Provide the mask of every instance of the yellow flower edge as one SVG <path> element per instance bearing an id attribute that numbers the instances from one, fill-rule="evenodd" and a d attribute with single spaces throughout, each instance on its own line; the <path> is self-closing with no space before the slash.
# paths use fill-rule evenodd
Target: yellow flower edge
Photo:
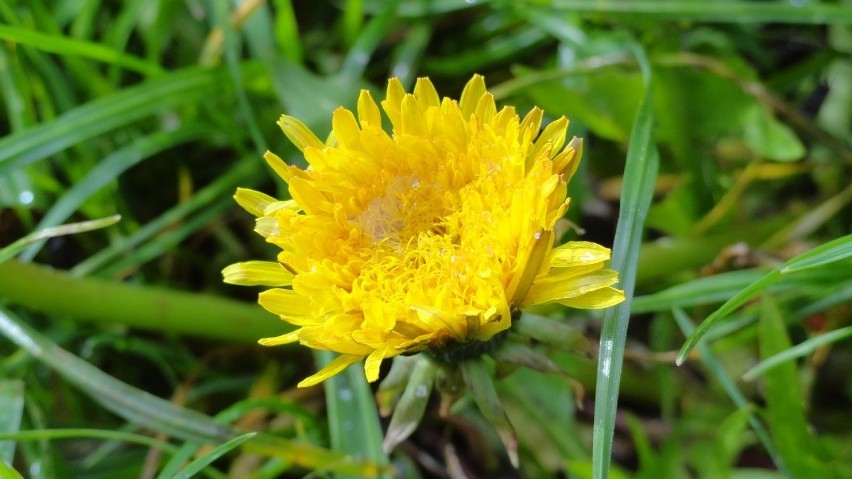
<path id="1" fill-rule="evenodd" d="M 341 354 L 326 367 L 299 383 L 300 388 L 314 385 L 365 359 L 366 379 L 376 381 L 382 360 L 402 354 L 440 348 L 448 344 L 485 341 L 511 326 L 512 313 L 523 307 L 556 302 L 575 308 L 596 309 L 619 304 L 625 297 L 615 286 L 618 273 L 605 267 L 611 251 L 595 243 L 576 241 L 554 247 L 554 226 L 568 208 L 567 183 L 577 169 L 583 142 L 575 137 L 566 143 L 568 122 L 564 116 L 541 129 L 543 111 L 534 107 L 522 120 L 511 106 L 499 110 L 481 75 L 473 75 L 458 100 L 440 98 L 429 78 L 419 78 L 412 94 L 406 92 L 398 78 L 390 79 L 382 107 L 393 128 L 392 135 L 383 130 L 379 107 L 367 90 L 360 91 L 356 114 L 342 107 L 334 111 L 330 138 L 324 143 L 298 119 L 284 115 L 278 123 L 287 137 L 299 148 L 310 166 L 304 169 L 289 165 L 269 151 L 264 158 L 288 184 L 292 200 L 280 201 L 256 190 L 238 189 L 234 199 L 257 219 L 255 231 L 281 249 L 276 262 L 252 261 L 231 265 L 223 271 L 226 283 L 275 286 L 259 295 L 259 305 L 299 328 L 291 333 L 258 341 L 267 346 L 296 343 Z"/>

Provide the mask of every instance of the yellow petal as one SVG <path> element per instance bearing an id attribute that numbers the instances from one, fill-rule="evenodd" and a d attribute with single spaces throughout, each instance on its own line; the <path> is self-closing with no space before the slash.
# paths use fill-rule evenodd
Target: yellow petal
<path id="1" fill-rule="evenodd" d="M 483 75 L 475 74 L 469 81 L 464 88 L 460 98 L 460 104 L 462 112 L 466 121 L 469 120 L 470 116 L 475 112 L 478 104 L 482 95 L 486 93 L 486 87 Z"/>
<path id="2" fill-rule="evenodd" d="M 297 387 L 301 388 L 313 386 L 341 372 L 349 366 L 362 360 L 365 356 L 343 354 L 336 358 L 318 372 L 298 383 Z"/>
<path id="3" fill-rule="evenodd" d="M 406 94 L 403 86 L 399 79 L 394 77 L 389 80 L 386 95 L 386 99 L 381 102 L 382 107 L 390 120 L 394 129 L 401 131 L 402 126 L 401 115 L 401 107 L 403 99 Z"/>
<path id="4" fill-rule="evenodd" d="M 583 143 L 582 138 L 574 137 L 566 148 L 561 152 L 556 155 L 553 159 L 553 168 L 554 172 L 561 173 L 567 183 L 571 179 L 577 170 L 582 155 Z"/>
<path id="5" fill-rule="evenodd" d="M 264 158 L 267 162 L 267 163 L 279 177 L 286 181 L 288 181 L 292 175 L 290 167 L 279 157 L 273 153 L 268 151 L 264 154 Z"/>
<path id="6" fill-rule="evenodd" d="M 511 298 L 509 303 L 513 305 L 518 305 L 523 301 L 533 283 L 533 281 L 539 273 L 542 265 L 553 243 L 554 231 L 538 231 L 530 242 L 529 251 L 525 257 L 519 258 L 524 266 L 524 270 L 515 276 L 507 289 L 507 294 Z"/>
<path id="7" fill-rule="evenodd" d="M 299 341 L 299 330 L 275 337 L 263 338 L 257 341 L 259 344 L 265 346 L 276 346 L 280 345 L 289 344 Z"/>
<path id="8" fill-rule="evenodd" d="M 607 261 L 610 257 L 610 249 L 595 243 L 580 241 L 568 242 L 552 250 L 551 254 L 550 265 L 553 267 L 569 267 L 594 264 Z"/>
<path id="9" fill-rule="evenodd" d="M 343 148 L 347 148 L 351 149 L 360 147 L 360 130 L 357 122 L 352 112 L 344 108 L 340 107 L 333 112 L 332 123 L 333 132 L 337 140 Z"/>
<path id="10" fill-rule="evenodd" d="M 261 306 L 268 311 L 278 315 L 285 319 L 310 317 L 311 314 L 309 301 L 304 297 L 289 289 L 277 288 L 261 292 L 258 297 L 258 301 Z"/>
<path id="11" fill-rule="evenodd" d="M 614 285 L 618 282 L 618 272 L 608 269 L 601 269 L 583 274 L 577 274 L 576 270 L 582 268 L 568 268 L 564 271 L 549 275 L 533 284 L 520 306 L 541 304 L 573 298 Z"/>
<path id="12" fill-rule="evenodd" d="M 381 128 L 381 116 L 377 105 L 368 90 L 364 89 L 360 93 L 358 100 L 357 107 L 359 122 L 362 129 L 368 126 L 373 126 Z"/>
<path id="13" fill-rule="evenodd" d="M 567 118 L 563 116 L 545 127 L 541 134 L 536 140 L 535 145 L 532 152 L 532 156 L 535 157 L 544 151 L 548 151 L 551 158 L 560 150 L 566 139 L 567 129 L 569 123 Z"/>
<path id="14" fill-rule="evenodd" d="M 401 132 L 408 134 L 420 136 L 424 136 L 424 112 L 423 108 L 416 100 L 414 96 L 410 95 L 406 95 L 403 99 L 401 105 Z"/>
<path id="15" fill-rule="evenodd" d="M 230 265 L 222 271 L 225 283 L 237 285 L 250 286 L 264 285 L 267 286 L 286 286 L 291 284 L 294 275 L 288 271 L 279 262 L 257 261 L 249 261 Z"/>
<path id="16" fill-rule="evenodd" d="M 475 115 L 480 124 L 491 124 L 493 121 L 496 114 L 496 106 L 494 98 L 492 94 L 486 91 L 480 98 L 475 111 Z"/>
<path id="17" fill-rule="evenodd" d="M 535 106 L 525 117 L 521 123 L 520 128 L 520 134 L 523 135 L 528 129 L 532 131 L 534 139 L 538 134 L 540 130 L 543 117 L 543 110 Z"/>
<path id="18" fill-rule="evenodd" d="M 298 177 L 293 177 L 288 180 L 290 194 L 292 197 L 306 213 L 313 215 L 331 210 L 331 205 L 322 193 L 316 186 L 316 182 Z"/>
<path id="19" fill-rule="evenodd" d="M 623 291 L 610 287 L 606 287 L 576 297 L 563 299 L 556 301 L 559 303 L 571 307 L 581 309 L 600 309 L 610 307 L 621 303 L 625 298 Z"/>
<path id="20" fill-rule="evenodd" d="M 440 107 L 440 98 L 432 82 L 426 77 L 421 77 L 417 79 L 414 90 L 414 96 L 421 104 L 427 107 Z"/>
<path id="21" fill-rule="evenodd" d="M 301 151 L 308 147 L 321 149 L 325 146 L 306 125 L 296 118 L 286 115 L 282 115 L 277 123 L 290 141 Z"/>
<path id="22" fill-rule="evenodd" d="M 370 354 L 365 361 L 365 374 L 367 381 L 371 383 L 377 380 L 380 372 L 381 362 L 386 358 L 390 351 L 390 347 L 384 347 L 386 348 L 379 349 Z"/>
<path id="23" fill-rule="evenodd" d="M 258 217 L 264 215 L 264 211 L 267 206 L 278 201 L 277 199 L 258 191 L 244 188 L 237 188 L 234 198 L 238 204 L 251 214 Z"/>

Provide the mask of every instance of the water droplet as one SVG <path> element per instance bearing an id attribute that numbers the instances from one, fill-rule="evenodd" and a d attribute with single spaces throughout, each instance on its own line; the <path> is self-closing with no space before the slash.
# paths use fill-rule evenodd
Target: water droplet
<path id="1" fill-rule="evenodd" d="M 353 397 L 353 395 L 352 390 L 348 389 L 349 388 L 344 388 L 339 391 L 339 398 L 343 401 L 351 401 Z"/>
<path id="2" fill-rule="evenodd" d="M 411 187 L 413 188 L 417 188 L 420 186 L 420 182 L 419 178 L 415 177 L 412 181 L 411 183 Z"/>
<path id="3" fill-rule="evenodd" d="M 418 385 L 415 391 L 415 397 L 419 398 L 423 398 L 427 396 L 428 392 L 426 385 L 420 384 L 422 385 Z"/>
<path id="4" fill-rule="evenodd" d="M 32 191 L 26 190 L 20 192 L 18 196 L 19 202 L 23 205 L 28 205 L 32 203 L 34 199 L 34 195 Z"/>
<path id="5" fill-rule="evenodd" d="M 533 236 L 535 240 L 539 240 L 543 234 L 539 231 L 535 233 L 534 234 Z"/>

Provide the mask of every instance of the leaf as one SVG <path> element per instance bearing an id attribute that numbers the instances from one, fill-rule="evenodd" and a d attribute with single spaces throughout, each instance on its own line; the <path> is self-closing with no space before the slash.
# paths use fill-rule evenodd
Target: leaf
<path id="1" fill-rule="evenodd" d="M 742 120 L 745 141 L 752 151 L 764 158 L 777 161 L 786 162 L 800 160 L 806 153 L 805 147 L 791 129 L 776 119 L 764 109 L 762 105 L 755 103 L 744 111 Z"/>

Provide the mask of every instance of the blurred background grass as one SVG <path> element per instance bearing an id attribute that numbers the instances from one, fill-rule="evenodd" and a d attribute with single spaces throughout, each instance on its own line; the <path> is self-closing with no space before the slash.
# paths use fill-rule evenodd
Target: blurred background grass
<path id="1" fill-rule="evenodd" d="M 11 0 L 0 6 L 0 248 L 45 228 L 121 214 L 121 221 L 103 229 L 3 249 L 0 271 L 0 375 L 0 461 L 31 478 L 278 477 L 593 477 L 593 450 L 608 452 L 607 429 L 593 434 L 593 419 L 614 429 L 610 477 L 701 478 L 852 477 L 852 382 L 850 225 L 852 221 L 852 4 L 848 1 L 501 1 L 417 0 L 108 2 L 100 0 Z M 500 380 L 498 391 L 518 434 L 521 467 L 512 470 L 496 435 L 469 401 L 462 401 L 444 418 L 433 402 L 420 429 L 388 458 L 380 453 L 381 430 L 371 395 L 356 367 L 323 389 L 296 390 L 295 383 L 323 360 L 298 347 L 262 349 L 254 341 L 286 327 L 254 304 L 256 290 L 222 285 L 220 270 L 230 263 L 275 255 L 252 231 L 252 221 L 230 198 L 238 184 L 286 198 L 287 190 L 260 158 L 266 148 L 304 164 L 274 124 L 281 112 L 299 117 L 323 136 L 330 128 L 331 111 L 338 105 L 352 107 L 362 87 L 381 95 L 387 77 L 398 76 L 409 88 L 418 76 L 430 76 L 441 94 L 456 97 L 472 73 L 482 73 L 499 102 L 570 117 L 570 133 L 587 139 L 581 170 L 570 185 L 570 220 L 583 229 L 564 235 L 612 245 L 619 219 L 619 198 L 635 184 L 653 188 L 653 205 L 626 217 L 647 217 L 638 258 L 629 332 L 601 327 L 601 318 L 553 307 L 534 312 L 566 323 L 572 348 L 538 346 L 587 388 L 578 410 L 571 382 L 521 369 Z M 618 409 L 594 407 L 598 342 L 602 335 L 626 341 Z M 637 124 L 660 154 L 658 176 L 624 176 L 629 143 L 636 152 Z M 673 362 L 687 335 L 709 315 L 715 325 L 679 369 Z M 825 253 L 805 265 L 794 256 L 831 241 Z M 595 477 L 605 477 L 606 462 L 595 464 Z M 18 477 L 5 465 L 0 477 Z"/>

